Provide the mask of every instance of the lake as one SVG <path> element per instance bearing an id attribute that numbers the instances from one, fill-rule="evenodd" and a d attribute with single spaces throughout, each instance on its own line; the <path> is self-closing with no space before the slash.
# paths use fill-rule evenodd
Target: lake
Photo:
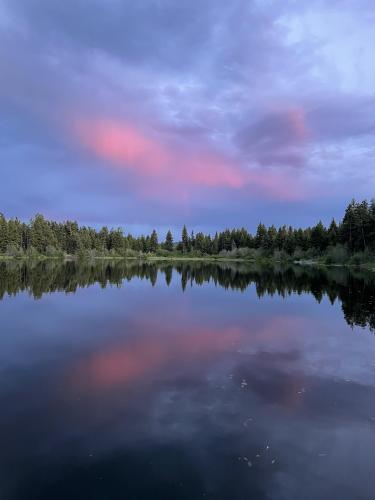
<path id="1" fill-rule="evenodd" d="M 375 275 L 337 268 L 323 270 L 306 267 L 266 267 L 236 263 L 185 263 L 109 262 L 85 263 L 44 261 L 27 265 L 15 262 L 0 263 L 0 500 L 105 500 L 120 499 L 135 500 L 236 499 L 315 500 L 370 500 L 374 499 L 375 417 Z"/>

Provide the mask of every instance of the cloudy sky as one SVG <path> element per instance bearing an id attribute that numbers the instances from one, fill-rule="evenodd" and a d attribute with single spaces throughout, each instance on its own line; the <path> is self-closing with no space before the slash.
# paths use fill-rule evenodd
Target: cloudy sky
<path id="1" fill-rule="evenodd" d="M 118 226 L 137 232 L 170 227 L 176 230 L 185 222 L 191 229 L 211 230 L 244 225 L 252 230 L 261 219 L 266 223 L 304 225 L 340 216 L 349 199 L 375 196 L 375 59 L 372 52 L 375 45 L 375 6 L 373 0 L 230 0 L 139 0 L 0 0 L 0 212 L 26 220 L 38 211 L 55 220 L 77 219 L 81 224 Z"/>

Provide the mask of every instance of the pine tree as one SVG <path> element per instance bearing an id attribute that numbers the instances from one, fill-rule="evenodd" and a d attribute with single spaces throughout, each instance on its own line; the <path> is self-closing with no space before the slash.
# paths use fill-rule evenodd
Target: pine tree
<path id="1" fill-rule="evenodd" d="M 8 245 L 11 245 L 14 249 L 21 250 L 22 246 L 22 225 L 18 219 L 16 218 L 17 219 L 12 219 L 8 221 Z"/>
<path id="2" fill-rule="evenodd" d="M 273 251 L 275 249 L 276 245 L 277 231 L 274 225 L 271 225 L 268 229 L 264 244 L 265 248 L 269 250 L 269 251 Z"/>
<path id="3" fill-rule="evenodd" d="M 288 228 L 285 245 L 284 248 L 286 252 L 290 255 L 292 255 L 296 248 L 296 244 L 294 232 L 292 227 L 290 225 Z"/>
<path id="4" fill-rule="evenodd" d="M 54 234 L 50 225 L 44 218 L 42 214 L 37 214 L 31 222 L 30 235 L 30 240 L 31 246 L 35 248 L 38 252 L 44 254 L 48 246 L 57 246 L 57 242 L 55 238 Z"/>
<path id="5" fill-rule="evenodd" d="M 375 249 L 375 199 L 372 199 L 370 203 L 369 210 L 369 218 L 368 233 L 368 237 L 369 243 L 373 250 Z"/>
<path id="6" fill-rule="evenodd" d="M 182 231 L 182 235 L 181 239 L 182 245 L 182 251 L 183 253 L 187 253 L 190 249 L 190 245 L 189 238 L 186 226 L 184 224 Z"/>
<path id="7" fill-rule="evenodd" d="M 341 241 L 348 246 L 349 250 L 353 252 L 354 246 L 355 220 L 355 206 L 356 204 L 354 198 L 348 206 L 347 206 L 341 226 Z"/>
<path id="8" fill-rule="evenodd" d="M 157 251 L 158 247 L 158 236 L 155 229 L 152 232 L 149 242 L 149 251 L 153 253 L 154 253 Z"/>
<path id="9" fill-rule="evenodd" d="M 223 250 L 230 251 L 232 248 L 232 243 L 231 232 L 228 230 L 230 229 L 226 229 L 223 234 Z"/>
<path id="10" fill-rule="evenodd" d="M 200 252 L 204 252 L 205 250 L 205 237 L 203 233 L 202 232 L 198 232 L 196 235 L 195 240 L 195 249 Z"/>
<path id="11" fill-rule="evenodd" d="M 264 224 L 260 223 L 259 223 L 256 234 L 255 239 L 256 248 L 260 248 L 265 246 L 266 241 L 267 237 L 267 230 Z"/>
<path id="12" fill-rule="evenodd" d="M 287 235 L 287 230 L 285 225 L 278 229 L 276 239 L 276 245 L 278 250 L 280 251 L 284 249 L 286 243 Z"/>
<path id="13" fill-rule="evenodd" d="M 332 220 L 328 229 L 328 244 L 332 246 L 334 246 L 338 243 L 339 231 L 338 227 L 334 218 Z"/>
<path id="14" fill-rule="evenodd" d="M 195 238 L 194 231 L 192 231 L 191 234 L 189 242 L 189 246 L 191 251 L 195 249 Z"/>
<path id="15" fill-rule="evenodd" d="M 368 202 L 365 200 L 356 205 L 356 218 L 358 239 L 357 243 L 357 247 L 362 250 L 366 250 L 367 244 L 367 234 L 369 233 L 370 225 L 370 216 Z"/>
<path id="16" fill-rule="evenodd" d="M 120 251 L 124 249 L 124 238 L 123 233 L 121 228 L 116 229 L 116 230 L 112 229 L 109 234 L 109 247 L 110 251 L 112 249 L 116 251 L 117 252 L 122 252 Z"/>
<path id="17" fill-rule="evenodd" d="M 8 229 L 7 222 L 3 214 L 1 212 L 0 215 L 0 253 L 4 253 L 7 249 L 8 245 Z"/>
<path id="18" fill-rule="evenodd" d="M 98 235 L 99 243 L 101 251 L 105 251 L 109 249 L 109 231 L 107 227 L 105 226 L 101 228 Z"/>
<path id="19" fill-rule="evenodd" d="M 217 232 L 216 232 L 211 244 L 211 254 L 213 255 L 217 255 L 219 252 L 219 237 Z"/>
<path id="20" fill-rule="evenodd" d="M 148 235 L 144 238 L 143 242 L 144 242 L 143 252 L 146 253 L 150 252 L 150 236 Z"/>
<path id="21" fill-rule="evenodd" d="M 167 231 L 164 247 L 166 251 L 172 252 L 173 250 L 173 238 L 172 234 L 170 230 Z"/>
<path id="22" fill-rule="evenodd" d="M 313 247 L 321 251 L 325 250 L 327 246 L 328 242 L 327 232 L 322 222 L 320 220 L 317 225 L 312 228 L 311 235 L 311 242 Z"/>

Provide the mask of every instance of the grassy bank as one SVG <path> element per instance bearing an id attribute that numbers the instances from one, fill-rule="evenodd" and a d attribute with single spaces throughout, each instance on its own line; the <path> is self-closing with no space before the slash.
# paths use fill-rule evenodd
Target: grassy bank
<path id="1" fill-rule="evenodd" d="M 51 255 L 34 254 L 32 255 L 19 255 L 15 256 L 5 255 L 0 255 L 0 261 L 41 261 L 45 260 L 80 261 L 107 261 L 120 260 L 158 262 L 207 262 L 211 263 L 218 262 L 232 262 L 267 265 L 284 264 L 304 266 L 323 267 L 338 267 L 359 268 L 373 272 L 375 271 L 375 260 L 363 261 L 356 261 L 352 258 L 342 262 L 329 262 L 325 256 L 314 259 L 296 259 L 292 257 L 284 258 L 277 258 L 273 256 L 266 256 L 246 257 L 218 255 L 204 255 L 174 254 L 166 255 L 150 254 L 108 255 L 67 255 L 65 254 Z"/>

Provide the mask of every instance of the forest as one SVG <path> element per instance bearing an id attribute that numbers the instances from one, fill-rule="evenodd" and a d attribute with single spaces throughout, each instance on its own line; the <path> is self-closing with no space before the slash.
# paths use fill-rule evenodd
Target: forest
<path id="1" fill-rule="evenodd" d="M 114 257 L 132 258 L 154 256 L 162 257 L 213 258 L 260 259 L 269 258 L 279 261 L 291 259 L 295 261 L 308 260 L 320 260 L 329 264 L 349 262 L 355 264 L 359 264 L 375 260 L 375 200 L 357 202 L 353 199 L 347 207 L 341 221 L 332 220 L 327 227 L 320 220 L 316 225 L 302 229 L 284 225 L 278 228 L 273 225 L 267 227 L 260 222 L 254 235 L 244 228 L 236 229 L 226 229 L 213 235 L 196 232 L 189 232 L 184 224 L 179 240 L 175 242 L 170 229 L 162 240 L 155 229 L 148 235 L 135 236 L 125 232 L 120 228 L 109 228 L 105 226 L 98 230 L 91 227 L 81 226 L 75 221 L 57 222 L 48 220 L 39 213 L 28 223 L 22 222 L 16 218 L 7 219 L 0 213 L 0 256 L 11 258 L 65 257 L 69 256 L 81 258 Z"/>

